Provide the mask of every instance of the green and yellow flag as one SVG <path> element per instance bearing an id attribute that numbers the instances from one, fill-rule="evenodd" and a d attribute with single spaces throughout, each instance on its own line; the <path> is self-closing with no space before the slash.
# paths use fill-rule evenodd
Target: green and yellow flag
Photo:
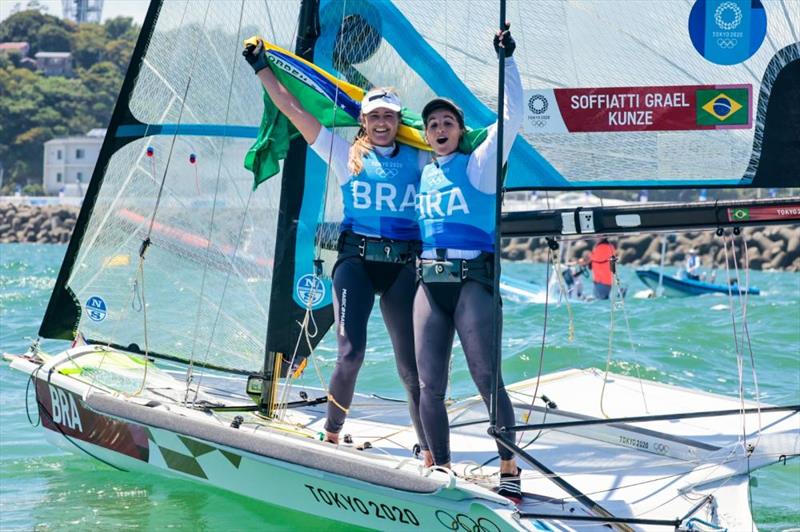
<path id="1" fill-rule="evenodd" d="M 696 108 L 697 124 L 706 126 L 729 125 L 748 125 L 748 91 L 744 88 L 722 89 L 698 90 L 696 94 Z"/>
<path id="2" fill-rule="evenodd" d="M 360 104 L 365 93 L 363 89 L 339 79 L 313 64 L 276 45 L 263 41 L 269 67 L 286 89 L 296 97 L 305 110 L 317 118 L 324 127 L 355 127 L 359 126 Z M 279 162 L 285 158 L 288 151 L 289 143 L 298 133 L 288 120 L 276 107 L 264 90 L 264 111 L 257 139 L 246 154 L 244 166 L 254 173 L 254 188 L 279 172 Z M 402 119 L 396 141 L 421 149 L 431 150 L 424 138 L 424 126 L 419 114 L 404 108 L 402 112 Z M 486 138 L 486 128 L 468 131 L 459 148 L 468 154 Z M 257 43 L 257 37 L 246 40 L 245 45 Z"/>

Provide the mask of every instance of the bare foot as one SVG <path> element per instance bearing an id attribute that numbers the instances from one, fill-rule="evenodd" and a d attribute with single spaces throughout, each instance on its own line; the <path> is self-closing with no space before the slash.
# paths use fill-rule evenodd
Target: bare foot
<path id="1" fill-rule="evenodd" d="M 513 458 L 509 460 L 500 460 L 500 472 L 504 474 L 510 474 L 517 475 L 518 467 L 515 459 Z"/>
<path id="2" fill-rule="evenodd" d="M 431 451 L 427 450 L 423 450 L 422 452 L 423 460 L 423 466 L 427 468 L 433 466 L 434 462 Z"/>
<path id="3" fill-rule="evenodd" d="M 325 434 L 325 442 L 326 442 L 338 445 L 339 443 L 339 434 L 326 431 Z"/>

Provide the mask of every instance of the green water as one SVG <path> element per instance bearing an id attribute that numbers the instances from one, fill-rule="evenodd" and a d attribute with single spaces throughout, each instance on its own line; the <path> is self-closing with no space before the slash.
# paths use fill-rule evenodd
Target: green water
<path id="1" fill-rule="evenodd" d="M 32 428 L 26 417 L 26 378 L 0 362 L 0 530 L 163 530 L 313 530 L 337 529 L 336 524 L 270 506 L 198 484 L 156 476 L 118 472 L 87 457 L 67 453 L 45 442 L 42 428 Z M 630 326 L 631 347 L 622 309 L 615 310 L 612 371 L 736 397 L 739 382 L 730 313 L 725 296 L 705 296 L 697 298 L 645 300 L 628 297 L 624 306 Z M 750 298 L 747 314 L 762 401 L 780 405 L 800 403 L 800 274 L 751 272 L 751 284 L 762 289 L 762 296 Z M 35 336 L 65 249 L 61 246 L 0 244 L 0 351 L 21 352 Z M 611 309 L 607 302 L 574 305 L 575 342 L 569 343 L 566 307 L 549 307 L 544 372 L 577 367 L 604 366 L 608 348 Z M 780 530 L 800 526 L 800 460 L 758 471 L 751 491 L 756 521 L 761 530 Z M 542 336 L 544 305 L 506 301 L 504 320 L 504 379 L 511 382 L 536 375 Z M 378 317 L 371 322 L 370 347 L 358 384 L 359 391 L 402 395 L 382 323 Z M 504 265 L 504 272 L 518 279 L 542 283 L 546 267 L 539 264 L 511 263 Z M 456 353 L 453 371 L 453 396 L 475 393 L 462 357 Z M 326 342 L 319 352 L 325 373 L 330 373 L 336 356 L 332 343 Z M 620 276 L 629 287 L 629 295 L 644 288 L 630 269 L 622 268 Z M 750 398 L 755 390 L 748 359 L 744 374 L 745 391 Z M 62 343 L 44 343 L 45 350 L 57 351 Z"/>

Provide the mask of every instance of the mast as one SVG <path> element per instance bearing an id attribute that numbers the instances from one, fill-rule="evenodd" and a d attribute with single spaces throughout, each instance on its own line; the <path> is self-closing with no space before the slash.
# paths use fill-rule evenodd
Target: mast
<path id="1" fill-rule="evenodd" d="M 270 417 L 273 413 L 278 384 L 281 377 L 288 369 L 283 354 L 295 348 L 297 335 L 303 333 L 299 329 L 296 308 L 286 309 L 286 301 L 291 302 L 298 217 L 303 198 L 307 144 L 300 135 L 291 141 L 282 172 L 281 195 L 277 228 L 274 264 L 263 373 L 255 378 L 261 380 L 259 410 L 261 414 Z M 298 20 L 298 33 L 294 52 L 302 58 L 313 62 L 314 47 L 320 32 L 319 23 L 319 0 L 302 0 Z M 300 342 L 299 347 L 307 351 L 305 342 Z"/>
<path id="2" fill-rule="evenodd" d="M 496 424 L 500 369 L 502 361 L 502 313 L 500 303 L 500 289 L 499 285 L 500 271 L 500 227 L 502 203 L 503 169 L 504 100 L 505 60 L 505 48 L 500 46 L 498 56 L 498 77 L 497 132 L 498 136 L 496 168 L 495 229 L 493 262 L 493 303 L 494 319 L 492 324 L 494 361 L 492 365 L 492 393 L 490 399 L 489 411 L 490 423 L 489 431 L 493 436 L 497 429 Z M 501 32 L 505 29 L 506 13 L 506 0 L 500 0 L 499 21 L 499 28 Z"/>

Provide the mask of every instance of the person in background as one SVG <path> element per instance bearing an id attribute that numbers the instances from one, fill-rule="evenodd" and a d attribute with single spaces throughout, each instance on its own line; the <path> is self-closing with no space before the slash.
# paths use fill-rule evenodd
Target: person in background
<path id="1" fill-rule="evenodd" d="M 416 280 L 415 263 L 420 239 L 414 199 L 422 169 L 430 159 L 428 152 L 397 143 L 396 137 L 401 117 L 401 101 L 395 92 L 387 88 L 371 89 L 361 100 L 360 129 L 351 143 L 323 126 L 278 80 L 270 69 L 262 40 L 255 46 L 248 40 L 243 55 L 250 64 L 275 105 L 294 125 L 315 153 L 328 163 L 342 191 L 344 215 L 338 242 L 339 253 L 333 269 L 333 303 L 338 351 L 337 363 L 330 379 L 325 440 L 336 445 L 354 395 L 356 379 L 365 357 L 368 319 L 374 305 L 376 294 L 380 296 L 380 309 L 394 349 L 397 368 L 408 395 L 410 417 L 416 432 L 425 466 L 433 464 L 419 417 L 419 379 L 416 365 L 412 313 Z"/>
<path id="2" fill-rule="evenodd" d="M 583 256 L 576 261 L 569 264 L 564 273 L 564 279 L 567 287 L 568 297 L 576 299 L 583 299 L 583 277 L 588 275 L 588 270 L 587 261 Z"/>
<path id="3" fill-rule="evenodd" d="M 443 98 L 436 98 L 427 103 L 422 112 L 426 137 L 434 152 L 434 160 L 423 171 L 417 203 L 422 242 L 418 286 L 414 303 L 414 330 L 421 387 L 420 414 L 426 437 L 437 466 L 449 468 L 451 459 L 449 423 L 445 400 L 454 335 L 458 333 L 470 373 L 487 407 L 497 385 L 497 427 L 507 427 L 515 425 L 514 410 L 499 373 L 491 324 L 500 310 L 494 304 L 495 209 L 497 190 L 496 170 L 499 134 L 497 123 L 490 126 L 484 141 L 470 154 L 459 152 L 458 145 L 465 131 L 463 111 L 453 102 Z M 506 160 L 524 119 L 522 86 L 519 71 L 512 57 L 516 44 L 507 30 L 495 34 L 494 46 L 499 57 L 505 56 L 505 86 L 503 146 L 502 159 Z M 500 481 L 497 493 L 515 502 L 521 502 L 520 470 L 511 451 L 497 443 L 500 462 Z M 493 368 L 497 369 L 497 382 L 492 382 Z"/>
<path id="4" fill-rule="evenodd" d="M 685 274 L 687 279 L 697 281 L 701 280 L 700 270 L 701 266 L 701 262 L 696 248 L 691 248 L 688 252 L 685 263 Z"/>
<path id="5" fill-rule="evenodd" d="M 590 261 L 594 286 L 594 298 L 604 300 L 610 297 L 613 281 L 614 274 L 613 269 L 616 258 L 616 250 L 613 244 L 611 244 L 607 238 L 601 238 L 595 246 L 591 254 Z"/>

